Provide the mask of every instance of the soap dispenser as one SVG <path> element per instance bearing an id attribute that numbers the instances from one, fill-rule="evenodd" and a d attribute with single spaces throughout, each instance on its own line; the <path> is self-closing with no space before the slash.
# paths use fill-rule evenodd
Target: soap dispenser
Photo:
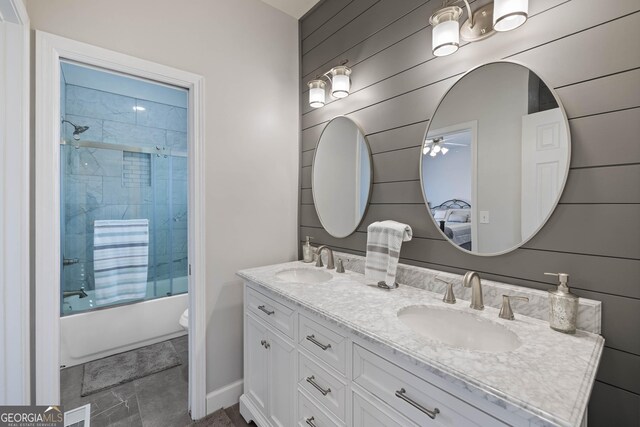
<path id="1" fill-rule="evenodd" d="M 310 244 L 310 239 L 312 239 L 312 237 L 308 236 L 306 236 L 306 241 L 303 245 L 302 249 L 303 255 L 303 262 L 308 263 L 309 263 L 313 262 L 314 254 L 313 248 Z"/>
<path id="2" fill-rule="evenodd" d="M 543 273 L 547 275 L 557 276 L 559 280 L 558 288 L 549 290 L 549 319 L 550 327 L 555 330 L 560 332 L 574 334 L 576 329 L 578 306 L 578 297 L 571 293 L 567 285 L 568 283 L 569 275 L 565 273 Z"/>

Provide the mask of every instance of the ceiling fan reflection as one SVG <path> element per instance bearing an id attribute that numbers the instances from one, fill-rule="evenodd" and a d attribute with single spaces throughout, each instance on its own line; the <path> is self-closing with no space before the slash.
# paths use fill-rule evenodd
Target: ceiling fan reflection
<path id="1" fill-rule="evenodd" d="M 465 146 L 467 145 L 448 141 L 442 136 L 438 137 L 432 138 L 426 138 L 423 149 L 423 155 L 429 154 L 432 158 L 439 154 L 445 155 L 449 150 L 445 145 L 454 146 Z"/>

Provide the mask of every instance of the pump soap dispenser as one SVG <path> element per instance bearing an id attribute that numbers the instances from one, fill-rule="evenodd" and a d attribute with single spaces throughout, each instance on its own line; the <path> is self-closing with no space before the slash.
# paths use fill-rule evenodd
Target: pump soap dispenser
<path id="1" fill-rule="evenodd" d="M 313 261 L 314 255 L 314 251 L 312 246 L 310 244 L 310 239 L 312 239 L 312 237 L 308 236 L 306 236 L 306 241 L 302 248 L 303 250 L 303 262 L 308 263 L 314 262 Z"/>
<path id="2" fill-rule="evenodd" d="M 549 317 L 550 327 L 557 331 L 570 334 L 575 333 L 576 329 L 578 306 L 578 297 L 571 293 L 567 285 L 569 277 L 567 273 L 543 273 L 547 275 L 557 276 L 560 282 L 556 290 L 549 290 Z"/>

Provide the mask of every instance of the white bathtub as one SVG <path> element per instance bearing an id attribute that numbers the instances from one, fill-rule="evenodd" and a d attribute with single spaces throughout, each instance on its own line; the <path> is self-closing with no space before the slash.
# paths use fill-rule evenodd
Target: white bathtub
<path id="1" fill-rule="evenodd" d="M 64 316 L 60 318 L 61 336 L 61 365 L 72 366 L 187 334 L 185 330 L 178 323 L 181 315 L 188 306 L 188 294 L 170 296 L 118 306 Z M 88 297 L 80 299 L 76 296 L 65 299 L 64 304 L 72 306 L 73 311 L 90 309 L 93 299 L 93 291 L 87 291 Z M 187 288 L 187 277 L 174 278 L 174 289 Z"/>

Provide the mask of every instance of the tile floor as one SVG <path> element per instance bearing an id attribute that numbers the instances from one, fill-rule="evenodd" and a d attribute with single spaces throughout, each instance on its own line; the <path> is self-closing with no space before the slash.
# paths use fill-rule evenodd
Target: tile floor
<path id="1" fill-rule="evenodd" d="M 91 402 L 91 427 L 113 426 L 132 427 L 178 427 L 187 426 L 192 423 L 187 411 L 188 401 L 188 357 L 187 336 L 170 340 L 183 363 L 173 368 L 84 397 L 80 396 L 83 372 L 83 365 L 67 368 L 61 371 L 61 403 L 66 411 Z M 236 427 L 254 426 L 254 424 L 247 424 L 240 415 L 236 406 L 225 410 Z"/>

